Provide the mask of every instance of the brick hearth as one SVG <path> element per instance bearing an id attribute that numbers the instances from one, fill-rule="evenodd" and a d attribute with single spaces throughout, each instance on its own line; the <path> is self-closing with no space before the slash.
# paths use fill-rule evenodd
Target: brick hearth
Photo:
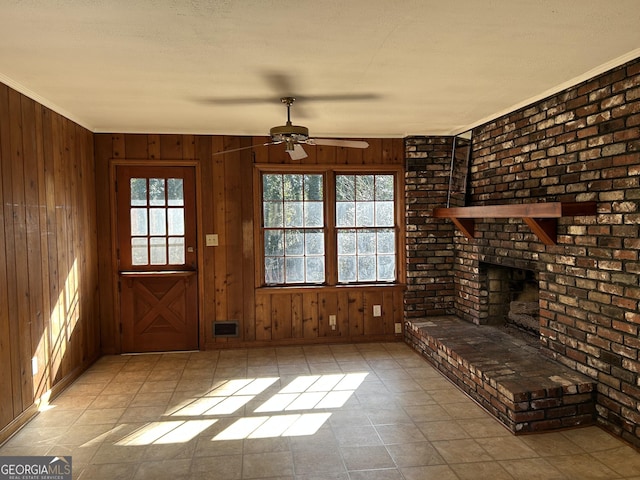
<path id="1" fill-rule="evenodd" d="M 502 328 L 485 325 L 479 326 L 459 319 L 453 316 L 438 316 L 425 319 L 414 319 L 406 326 L 407 339 L 411 345 L 463 391 L 477 402 L 515 434 L 545 431 L 593 424 L 595 416 L 595 383 L 589 378 L 543 356 L 535 341 L 511 335 Z"/>

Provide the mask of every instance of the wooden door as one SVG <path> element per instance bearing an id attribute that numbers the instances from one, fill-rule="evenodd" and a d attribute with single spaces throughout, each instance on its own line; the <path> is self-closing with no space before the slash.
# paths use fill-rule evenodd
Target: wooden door
<path id="1" fill-rule="evenodd" d="M 198 324 L 195 185 L 195 172 L 193 167 L 183 166 L 168 167 L 162 166 L 120 166 L 116 166 L 117 231 L 117 251 L 119 271 L 121 344 L 123 352 L 140 352 L 191 350 L 198 348 Z"/>

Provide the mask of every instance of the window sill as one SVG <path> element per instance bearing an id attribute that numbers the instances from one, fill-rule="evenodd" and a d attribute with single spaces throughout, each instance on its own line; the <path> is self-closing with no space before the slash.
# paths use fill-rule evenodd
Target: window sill
<path id="1" fill-rule="evenodd" d="M 402 283 L 371 283 L 367 284 L 333 285 L 300 285 L 284 286 L 280 285 L 274 286 L 261 286 L 256 289 L 256 293 L 303 293 L 313 291 L 330 291 L 353 290 L 369 290 L 392 289 L 406 289 L 406 284 Z"/>

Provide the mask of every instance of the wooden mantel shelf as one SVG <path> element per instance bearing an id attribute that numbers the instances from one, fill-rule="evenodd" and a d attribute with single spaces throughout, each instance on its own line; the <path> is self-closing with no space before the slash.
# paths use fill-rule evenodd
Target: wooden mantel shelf
<path id="1" fill-rule="evenodd" d="M 597 211 L 596 202 L 545 202 L 541 203 L 503 205 L 473 206 L 469 207 L 435 208 L 432 215 L 437 218 L 450 218 L 468 239 L 473 239 L 475 232 L 475 218 L 522 218 L 543 243 L 549 245 L 556 244 L 557 217 L 595 215 Z"/>

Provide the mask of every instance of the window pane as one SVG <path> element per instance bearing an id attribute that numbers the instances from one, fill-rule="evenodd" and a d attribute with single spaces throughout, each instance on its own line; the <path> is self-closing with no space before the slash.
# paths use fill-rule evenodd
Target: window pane
<path id="1" fill-rule="evenodd" d="M 149 223 L 150 223 L 149 227 L 150 235 L 166 235 L 166 210 L 163 208 L 150 208 L 149 211 Z"/>
<path id="2" fill-rule="evenodd" d="M 338 255 L 355 255 L 356 251 L 356 230 L 342 230 L 337 233 Z"/>
<path id="3" fill-rule="evenodd" d="M 357 234 L 357 251 L 358 255 L 369 254 L 376 254 L 376 234 L 375 230 L 359 230 Z"/>
<path id="4" fill-rule="evenodd" d="M 323 209 L 323 202 L 304 202 L 304 226 L 309 227 L 320 227 L 324 226 Z"/>
<path id="5" fill-rule="evenodd" d="M 353 282 L 357 280 L 356 271 L 356 256 L 344 256 L 338 255 L 338 282 L 343 283 Z"/>
<path id="6" fill-rule="evenodd" d="M 185 262 L 185 252 L 184 237 L 170 237 L 169 240 L 168 250 L 169 256 L 169 264 L 174 265 L 183 265 Z"/>
<path id="7" fill-rule="evenodd" d="M 286 283 L 300 283 L 304 282 L 305 278 L 304 273 L 304 257 L 285 257 L 286 273 Z"/>
<path id="8" fill-rule="evenodd" d="M 324 257 L 307 257 L 306 260 L 306 281 L 312 283 L 321 283 L 325 281 L 324 272 Z"/>
<path id="9" fill-rule="evenodd" d="M 322 230 L 307 230 L 305 236 L 305 255 L 324 255 L 324 234 Z"/>
<path id="10" fill-rule="evenodd" d="M 304 255 L 304 236 L 303 231 L 299 230 L 287 230 L 285 233 L 285 255 Z"/>
<path id="11" fill-rule="evenodd" d="M 149 204 L 153 206 L 165 206 L 165 180 L 161 178 L 150 178 L 149 181 Z"/>
<path id="12" fill-rule="evenodd" d="M 168 235 L 180 236 L 185 234 L 184 208 L 168 208 Z"/>
<path id="13" fill-rule="evenodd" d="M 284 207 L 284 223 L 285 227 L 303 227 L 303 202 L 285 202 Z"/>
<path id="14" fill-rule="evenodd" d="M 374 201 L 374 175 L 356 175 L 356 201 Z"/>
<path id="15" fill-rule="evenodd" d="M 375 200 L 380 201 L 394 201 L 394 175 L 376 175 L 375 183 Z"/>
<path id="16" fill-rule="evenodd" d="M 147 185 L 146 178 L 130 178 L 131 206 L 147 206 Z"/>
<path id="17" fill-rule="evenodd" d="M 395 281 L 395 255 L 378 255 L 378 281 Z"/>
<path id="18" fill-rule="evenodd" d="M 355 201 L 355 176 L 351 175 L 336 175 L 336 199 L 338 202 L 347 201 Z"/>
<path id="19" fill-rule="evenodd" d="M 323 176 L 318 174 L 310 174 L 304 176 L 304 199 L 307 201 L 323 201 Z"/>
<path id="20" fill-rule="evenodd" d="M 394 226 L 394 202 L 388 202 L 375 202 L 375 226 Z"/>
<path id="21" fill-rule="evenodd" d="M 147 215 L 147 208 L 131 208 L 130 212 L 131 220 L 131 236 L 145 236 L 148 234 Z"/>
<path id="22" fill-rule="evenodd" d="M 132 265 L 148 265 L 149 261 L 148 254 L 148 241 L 146 237 L 144 238 L 131 238 L 132 260 Z"/>
<path id="23" fill-rule="evenodd" d="M 167 243 L 165 237 L 154 237 L 150 239 L 150 264 L 155 265 L 167 265 Z"/>
<path id="24" fill-rule="evenodd" d="M 356 226 L 359 227 L 374 226 L 374 202 L 356 202 Z"/>
<path id="25" fill-rule="evenodd" d="M 266 228 L 279 227 L 283 227 L 283 204 L 280 202 L 263 202 L 264 218 L 264 225 Z"/>
<path id="26" fill-rule="evenodd" d="M 355 226 L 355 202 L 338 202 L 336 205 L 336 226 L 341 227 L 348 227 Z"/>
<path id="27" fill-rule="evenodd" d="M 370 256 L 358 256 L 358 281 L 362 282 L 371 281 L 376 281 L 376 257 L 372 255 Z"/>
<path id="28" fill-rule="evenodd" d="M 303 200 L 303 175 L 297 174 L 288 174 L 283 176 L 283 180 L 284 200 L 287 201 L 299 200 L 299 201 Z"/>
<path id="29" fill-rule="evenodd" d="M 263 177 L 263 200 L 282 200 L 283 196 L 282 195 L 282 175 L 278 174 L 264 174 Z"/>
<path id="30" fill-rule="evenodd" d="M 265 256 L 280 256 L 284 255 L 284 230 L 268 230 L 264 232 L 265 252 Z"/>
<path id="31" fill-rule="evenodd" d="M 380 229 L 377 233 L 377 254 L 395 254 L 395 231 L 392 229 Z"/>
<path id="32" fill-rule="evenodd" d="M 265 257 L 265 282 L 268 284 L 279 284 L 284 283 L 284 257 Z"/>
<path id="33" fill-rule="evenodd" d="M 167 179 L 168 201 L 168 205 L 173 206 L 183 206 L 184 202 L 183 179 L 173 178 Z"/>

